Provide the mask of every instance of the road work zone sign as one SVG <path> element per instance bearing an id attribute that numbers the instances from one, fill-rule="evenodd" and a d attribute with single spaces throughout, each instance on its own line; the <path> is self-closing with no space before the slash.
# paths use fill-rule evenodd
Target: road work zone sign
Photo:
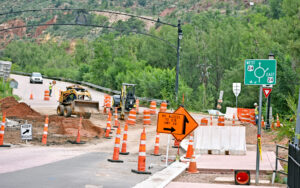
<path id="1" fill-rule="evenodd" d="M 161 133 L 178 134 L 184 134 L 185 132 L 185 124 L 184 119 L 185 121 L 185 116 L 180 114 L 168 113 L 159 113 L 158 116 L 157 132 Z"/>
<path id="2" fill-rule="evenodd" d="M 164 113 L 160 112 L 158 115 L 157 128 L 157 132 L 160 133 L 172 134 L 177 141 L 181 141 L 188 135 L 196 128 L 197 128 L 198 124 L 193 118 L 183 107 L 179 107 L 174 113 Z"/>
<path id="3" fill-rule="evenodd" d="M 24 140 L 32 140 L 32 124 L 25 124 L 21 125 L 21 139 Z"/>

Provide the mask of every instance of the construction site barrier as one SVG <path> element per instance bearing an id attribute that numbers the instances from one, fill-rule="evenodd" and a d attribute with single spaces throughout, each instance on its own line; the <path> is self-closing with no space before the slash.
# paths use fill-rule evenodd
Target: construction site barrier
<path id="1" fill-rule="evenodd" d="M 202 118 L 201 121 L 200 125 L 203 126 L 207 126 L 208 124 L 208 120 L 206 118 Z"/>
<path id="2" fill-rule="evenodd" d="M 150 106 L 150 113 L 151 115 L 155 115 L 156 113 L 156 101 L 151 101 Z"/>
<path id="3" fill-rule="evenodd" d="M 219 116 L 218 119 L 218 126 L 225 126 L 225 120 L 224 116 Z"/>
<path id="4" fill-rule="evenodd" d="M 151 123 L 150 114 L 150 110 L 144 110 L 143 115 L 143 124 L 146 125 L 150 125 Z"/>
<path id="5" fill-rule="evenodd" d="M 254 109 L 239 108 L 237 109 L 238 119 L 242 122 L 256 123 L 255 122 L 255 109 Z M 254 114 L 254 119 L 253 117 Z M 251 118 L 252 116 L 252 120 Z"/>
<path id="6" fill-rule="evenodd" d="M 242 155 L 246 154 L 246 132 L 245 127 L 239 126 L 199 126 L 194 132 L 194 149 L 199 151 L 203 154 L 223 154 L 238 155 Z M 186 142 L 188 140 L 183 140 Z"/>
<path id="7" fill-rule="evenodd" d="M 132 110 L 130 110 L 128 118 L 128 124 L 131 125 L 135 125 L 136 123 L 136 112 L 133 108 Z"/>
<path id="8" fill-rule="evenodd" d="M 50 100 L 50 97 L 49 92 L 50 94 L 49 90 L 45 90 L 44 95 L 44 100 L 46 101 Z"/>
<path id="9" fill-rule="evenodd" d="M 225 117 L 227 119 L 232 119 L 234 114 L 236 115 L 237 113 L 238 115 L 237 108 L 227 107 L 226 106 L 226 110 Z M 235 120 L 238 120 L 237 116 Z"/>
<path id="10" fill-rule="evenodd" d="M 167 103 L 166 102 L 162 102 L 160 106 L 160 112 L 166 112 L 167 110 Z"/>

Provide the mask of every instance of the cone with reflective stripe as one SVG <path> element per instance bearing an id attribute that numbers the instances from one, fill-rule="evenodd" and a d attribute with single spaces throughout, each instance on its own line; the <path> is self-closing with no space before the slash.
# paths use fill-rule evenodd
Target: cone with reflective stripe
<path id="1" fill-rule="evenodd" d="M 138 174 L 151 174 L 151 172 L 146 171 L 146 137 L 145 128 L 144 126 L 143 132 L 141 134 L 140 145 L 139 149 L 138 164 L 138 169 L 136 170 L 132 169 L 131 171 Z"/>
<path id="2" fill-rule="evenodd" d="M 210 126 L 214 125 L 213 124 L 213 119 L 211 114 L 210 119 Z"/>
<path id="3" fill-rule="evenodd" d="M 261 127 L 264 128 L 265 128 L 264 116 L 262 116 L 261 123 Z"/>
<path id="4" fill-rule="evenodd" d="M 127 120 L 124 127 L 123 139 L 122 146 L 120 154 L 123 155 L 127 155 L 130 153 L 126 151 L 127 143 L 127 137 L 128 125 Z"/>
<path id="5" fill-rule="evenodd" d="M 42 139 L 42 143 L 46 145 L 47 144 L 47 140 L 48 128 L 48 121 L 49 123 L 48 114 L 45 119 L 45 123 L 43 133 Z"/>
<path id="6" fill-rule="evenodd" d="M 279 128 L 280 126 L 280 122 L 278 114 L 277 115 L 276 127 Z"/>
<path id="7" fill-rule="evenodd" d="M 107 121 L 107 125 L 104 138 L 109 139 L 111 139 L 110 134 L 109 136 L 111 129 L 111 114 L 109 110 L 109 112 Z"/>
<path id="8" fill-rule="evenodd" d="M 123 163 L 123 160 L 119 160 L 120 143 L 121 137 L 121 130 L 120 125 L 117 129 L 117 131 L 115 139 L 115 143 L 114 148 L 113 157 L 112 159 L 108 159 L 109 162 Z"/>
<path id="9" fill-rule="evenodd" d="M 196 162 L 195 155 L 193 155 L 190 161 L 188 170 L 186 171 L 189 173 L 199 173 L 199 170 L 198 172 Z"/>
<path id="10" fill-rule="evenodd" d="M 0 147 L 10 147 L 10 145 L 5 145 L 3 144 L 4 140 L 5 125 L 6 119 L 6 113 L 3 113 L 2 122 L 1 121 L 0 136 Z"/>
<path id="11" fill-rule="evenodd" d="M 117 128 L 121 125 L 120 124 L 118 118 L 118 109 L 119 108 L 115 107 L 114 118 L 115 118 L 114 122 L 114 126 L 112 127 Z"/>
<path id="12" fill-rule="evenodd" d="M 159 154 L 159 133 L 157 133 L 156 136 L 155 144 L 154 149 L 154 153 L 150 155 L 159 156 L 162 154 Z"/>
<path id="13" fill-rule="evenodd" d="M 136 99 L 136 113 L 139 114 L 139 103 L 140 103 L 139 99 Z"/>
<path id="14" fill-rule="evenodd" d="M 171 147 L 175 148 L 179 148 L 180 146 L 180 142 L 175 139 L 174 141 L 174 145 Z"/>
<path id="15" fill-rule="evenodd" d="M 185 158 L 190 158 L 188 159 L 192 158 L 193 154 L 194 154 L 193 151 L 194 151 L 193 144 L 194 136 L 193 138 L 193 133 L 190 134 L 190 135 L 188 148 L 186 154 Z"/>

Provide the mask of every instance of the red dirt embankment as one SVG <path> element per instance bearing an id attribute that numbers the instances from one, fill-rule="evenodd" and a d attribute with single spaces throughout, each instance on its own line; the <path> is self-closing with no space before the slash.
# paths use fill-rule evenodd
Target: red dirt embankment
<path id="1" fill-rule="evenodd" d="M 12 119 L 21 120 L 28 120 L 33 126 L 33 140 L 40 140 L 43 130 L 45 120 L 45 116 L 42 115 L 34 110 L 29 106 L 25 103 L 16 101 L 13 97 L 8 97 L 0 100 L 0 104 L 2 113 L 6 113 L 6 117 Z M 50 115 L 49 120 L 48 137 L 52 138 L 53 142 L 57 143 L 57 140 L 55 139 L 55 135 L 59 135 L 63 135 L 65 139 L 61 139 L 61 136 L 60 137 L 59 142 L 64 142 L 71 137 L 76 137 L 77 135 L 80 119 L 72 117 L 68 118 L 62 116 Z M 103 129 L 98 126 L 94 125 L 90 120 L 83 119 L 80 133 L 83 140 L 88 140 L 96 137 L 101 138 L 104 132 Z M 13 139 L 17 136 L 13 133 L 12 134 L 12 143 L 18 143 L 19 138 Z M 15 134 L 19 134 L 18 130 L 17 133 Z M 10 133 L 6 131 L 6 133 Z"/>

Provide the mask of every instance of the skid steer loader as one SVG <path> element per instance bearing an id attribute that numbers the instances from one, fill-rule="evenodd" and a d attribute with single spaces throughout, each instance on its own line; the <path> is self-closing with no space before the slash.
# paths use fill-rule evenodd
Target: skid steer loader
<path id="1" fill-rule="evenodd" d="M 59 99 L 59 104 L 57 108 L 57 114 L 60 116 L 70 117 L 72 115 L 82 116 L 83 118 L 88 119 L 90 118 L 91 114 L 91 113 L 95 113 L 99 112 L 99 102 L 97 101 L 92 101 L 91 95 L 89 91 L 78 85 L 70 85 L 72 86 L 68 86 L 66 91 L 61 91 Z"/>
<path id="2" fill-rule="evenodd" d="M 122 86 L 121 95 L 113 95 L 113 102 L 112 107 L 114 107 L 121 108 L 120 119 L 124 120 L 125 116 L 125 111 L 130 111 L 131 109 L 136 107 L 136 103 L 135 88 L 135 84 L 122 83 Z"/>

